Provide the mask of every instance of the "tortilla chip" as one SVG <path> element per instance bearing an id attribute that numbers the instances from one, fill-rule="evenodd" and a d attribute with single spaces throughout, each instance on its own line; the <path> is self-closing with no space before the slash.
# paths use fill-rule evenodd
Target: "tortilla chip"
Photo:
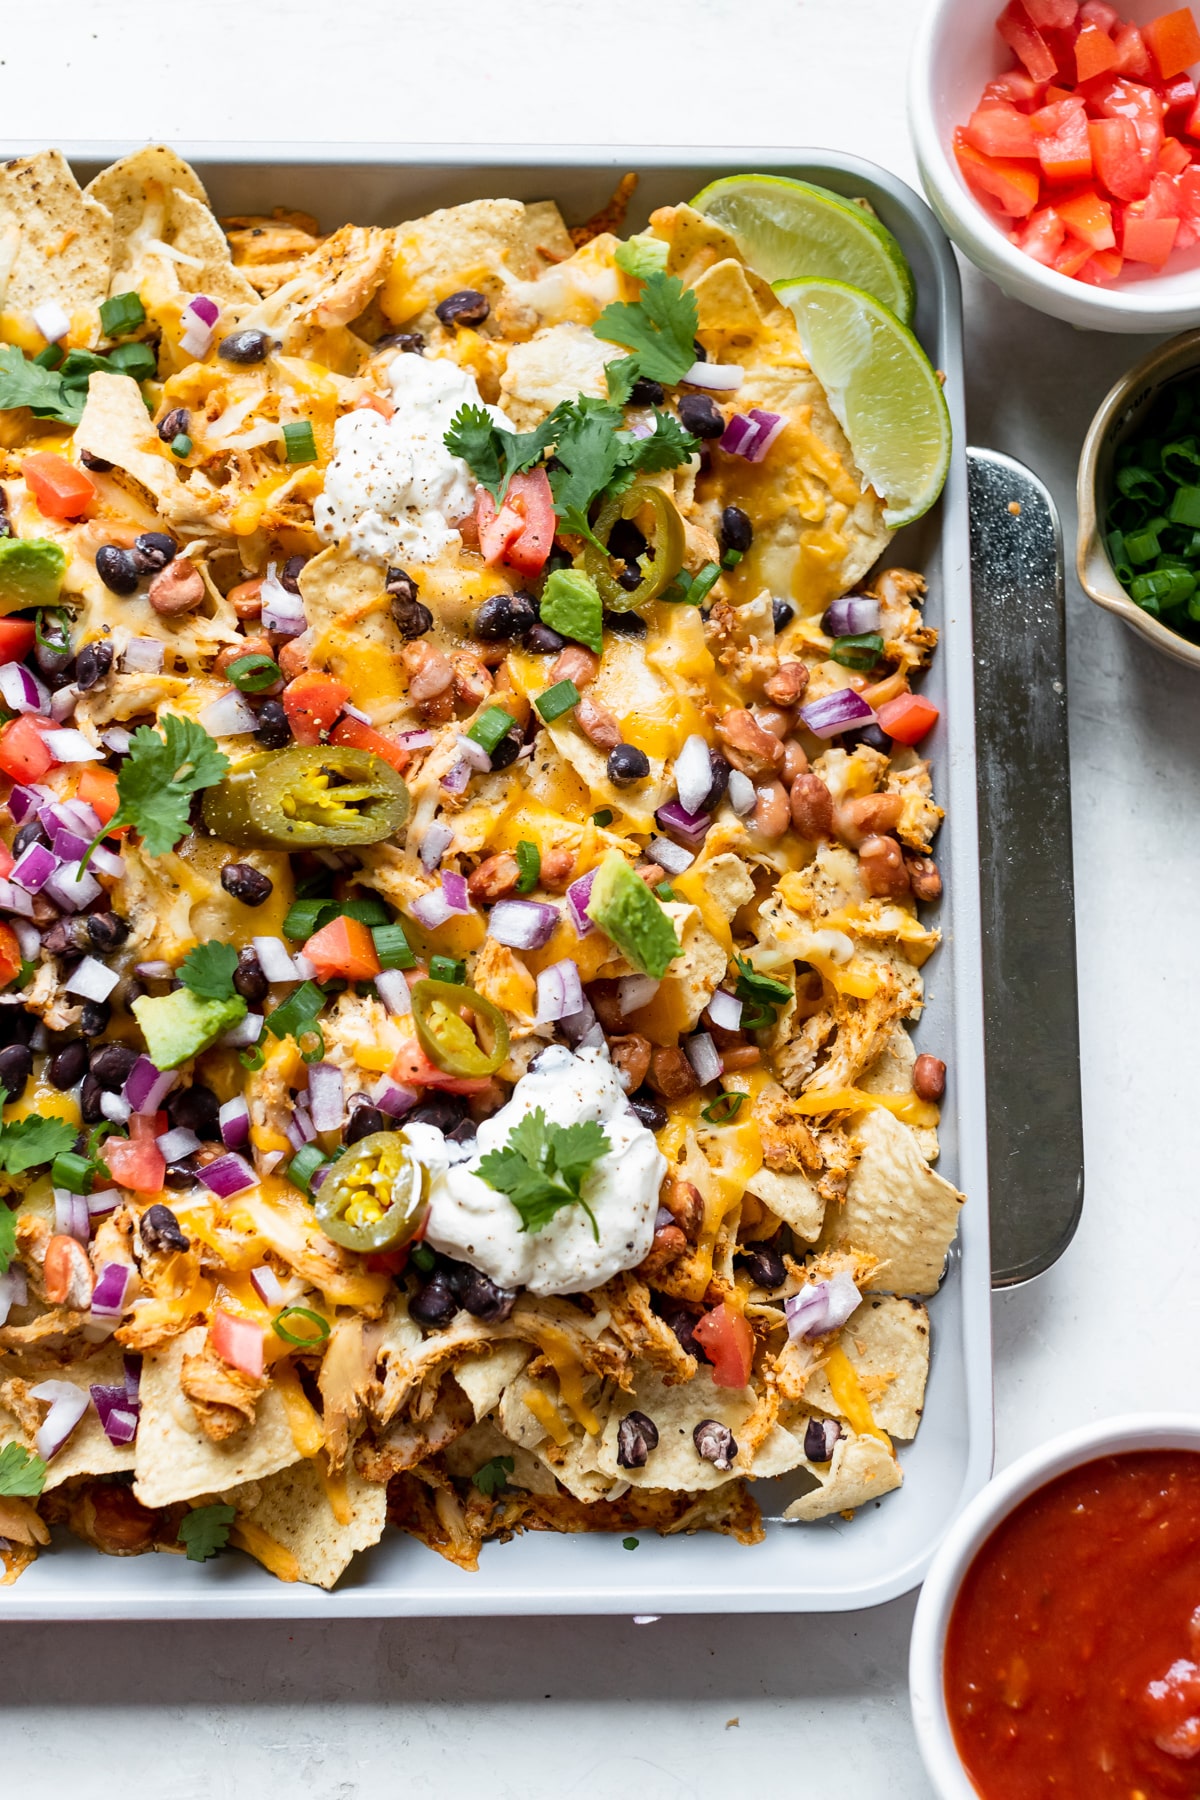
<path id="1" fill-rule="evenodd" d="M 896 1021 L 883 1051 L 869 1067 L 858 1077 L 857 1086 L 864 1092 L 880 1094 L 906 1094 L 912 1091 L 912 1072 L 917 1053 L 910 1034 L 900 1022 Z M 936 1128 L 931 1127 L 912 1127 L 921 1155 L 931 1164 L 937 1160 L 940 1150 Z"/>
<path id="2" fill-rule="evenodd" d="M 900 1464 L 879 1439 L 867 1436 L 857 1437 L 840 1438 L 829 1465 L 804 1464 L 819 1485 L 789 1505 L 781 1516 L 787 1521 L 813 1521 L 834 1513 L 850 1511 L 902 1486 L 903 1474 Z"/>
<path id="3" fill-rule="evenodd" d="M 747 350 L 767 342 L 772 334 L 787 330 L 791 319 L 766 282 L 738 260 L 730 258 L 713 265 L 700 276 L 693 288 L 697 304 L 699 330 L 710 350 L 721 350 L 723 360 L 733 360 Z"/>
<path id="4" fill-rule="evenodd" d="M 102 458 L 128 474 L 153 497 L 164 520 L 178 527 L 203 527 L 221 508 L 221 499 L 202 475 L 194 474 L 186 483 L 158 438 L 135 380 L 126 375 L 97 372 L 89 377 L 88 396 L 75 439 L 77 447 Z"/>
<path id="5" fill-rule="evenodd" d="M 813 1243 L 819 1237 L 825 1217 L 826 1203 L 812 1180 L 801 1170 L 789 1172 L 771 1170 L 763 1166 L 747 1182 L 747 1191 L 760 1200 L 806 1243 Z"/>
<path id="6" fill-rule="evenodd" d="M 80 189 L 65 159 L 57 149 L 0 164 L 0 306 L 4 311 L 28 313 L 45 301 L 56 300 L 70 316 L 82 308 L 93 314 L 90 342 L 98 330 L 98 306 L 107 295 L 113 243 L 113 222 L 106 206 Z"/>
<path id="7" fill-rule="evenodd" d="M 135 1445 L 112 1445 L 94 1408 L 91 1404 L 61 1450 L 48 1462 L 43 1492 L 47 1492 L 76 1477 L 126 1472 L 135 1466 Z M 73 1383 L 86 1391 L 92 1385 L 119 1386 L 124 1380 L 123 1352 L 112 1342 L 98 1348 L 95 1354 L 67 1364 L 49 1363 L 36 1369 L 24 1364 L 22 1378 L 30 1387 L 51 1379 Z M 14 1440 L 33 1450 L 35 1433 L 25 1431 L 14 1417 L 0 1408 L 0 1444 Z M 41 1406 L 43 1417 L 47 1408 Z"/>
<path id="8" fill-rule="evenodd" d="M 380 295 L 383 313 L 396 326 L 431 313 L 436 304 L 458 290 L 470 288 L 499 296 L 505 289 L 504 274 L 523 280 L 533 280 L 560 256 L 569 257 L 573 247 L 556 209 L 550 202 L 528 207 L 515 200 L 481 199 L 438 211 L 396 227 L 395 258 Z M 539 245 L 551 251 L 549 258 L 539 255 Z"/>
<path id="9" fill-rule="evenodd" d="M 102 170 L 87 187 L 86 194 L 103 203 L 112 214 L 115 236 L 110 292 L 117 293 L 141 287 L 144 281 L 166 292 L 205 293 L 223 302 L 255 302 L 257 292 L 233 266 L 229 245 L 209 207 L 204 187 L 191 167 L 166 146 L 146 146 Z M 155 245 L 171 245 L 186 261 L 176 261 Z"/>
<path id="10" fill-rule="evenodd" d="M 686 204 L 658 209 L 650 216 L 653 232 L 669 243 L 667 271 L 688 286 L 694 285 L 708 268 L 728 259 L 740 260 L 740 252 L 734 238 L 711 219 Z"/>
<path id="11" fill-rule="evenodd" d="M 222 1499 L 239 1509 L 231 1537 L 252 1555 L 262 1548 L 258 1534 L 264 1535 L 295 1561 L 296 1579 L 331 1590 L 356 1553 L 379 1542 L 386 1522 L 387 1487 L 365 1481 L 352 1466 L 346 1469 L 345 1480 L 351 1516 L 347 1524 L 338 1523 L 314 1460 L 305 1458 L 280 1471 L 223 1493 Z"/>
<path id="12" fill-rule="evenodd" d="M 518 1340 L 498 1344 L 488 1355 L 462 1363 L 455 1371 L 455 1379 L 472 1405 L 477 1423 L 492 1412 L 499 1402 L 502 1392 L 515 1380 L 533 1353 L 531 1346 Z"/>
<path id="13" fill-rule="evenodd" d="M 404 645 L 384 590 L 384 571 L 377 565 L 357 559 L 344 547 L 334 544 L 311 559 L 300 574 L 299 583 L 311 634 L 310 666 L 323 669 L 357 687 L 368 669 L 380 671 L 380 677 L 371 684 L 385 704 L 374 708 L 373 715 L 380 723 L 401 709 L 401 685 L 399 657 Z"/>
<path id="14" fill-rule="evenodd" d="M 695 873 L 705 892 L 729 922 L 738 910 L 754 898 L 755 892 L 754 882 L 745 863 L 733 852 L 724 852 L 699 865 Z"/>
<path id="15" fill-rule="evenodd" d="M 605 370 L 608 361 L 625 353 L 621 348 L 597 338 L 591 330 L 580 324 L 565 322 L 537 332 L 528 341 L 511 346 L 500 382 L 499 405 L 519 431 L 529 430 L 542 421 L 561 401 L 574 401 L 581 393 L 602 399 L 607 397 Z"/>
<path id="16" fill-rule="evenodd" d="M 157 1507 L 228 1489 L 273 1474 L 299 1460 L 285 1406 L 277 1387 L 269 1386 L 259 1401 L 255 1424 L 216 1445 L 206 1436 L 180 1386 L 182 1356 L 194 1352 L 205 1342 L 206 1328 L 198 1325 L 177 1337 L 162 1350 L 148 1352 L 144 1359 L 140 1391 L 142 1410 L 136 1445 L 134 1493 L 144 1506 Z"/>
<path id="17" fill-rule="evenodd" d="M 523 1373 L 504 1390 L 497 1413 L 497 1421 L 504 1435 L 531 1452 L 575 1499 L 588 1502 L 614 1498 L 627 1490 L 626 1472 L 603 1469 L 599 1466 L 600 1438 L 590 1436 L 575 1421 L 559 1398 L 556 1378 L 552 1375 L 533 1377 Z M 569 1442 L 558 1446 L 539 1418 L 525 1402 L 529 1396 L 549 1401 L 569 1434 Z M 602 1423 L 610 1403 L 603 1384 L 594 1377 L 584 1383 L 585 1398 Z"/>
<path id="18" fill-rule="evenodd" d="M 760 1404 L 753 1388 L 733 1389 L 716 1386 L 709 1369 L 701 1368 L 690 1382 L 670 1387 L 648 1366 L 639 1365 L 634 1391 L 616 1394 L 602 1438 L 598 1459 L 601 1471 L 624 1477 L 633 1487 L 694 1491 L 709 1490 L 746 1475 L 764 1476 L 781 1474 L 803 1461 L 802 1444 L 783 1428 L 773 1428 L 757 1451 L 750 1471 L 735 1461 L 730 1471 L 722 1471 L 699 1456 L 692 1433 L 702 1420 L 714 1420 L 729 1427 L 735 1439 Z M 616 1459 L 620 1419 L 633 1410 L 645 1413 L 658 1428 L 659 1441 L 641 1469 L 622 1470 Z"/>
<path id="19" fill-rule="evenodd" d="M 483 1419 L 444 1452 L 443 1463 L 452 1476 L 469 1479 L 485 1464 L 497 1458 L 510 1457 L 514 1466 L 506 1478 L 507 1486 L 547 1497 L 555 1497 L 560 1491 L 556 1479 L 546 1463 L 529 1450 L 505 1437 L 490 1419 Z"/>
<path id="20" fill-rule="evenodd" d="M 877 1426 L 905 1441 L 914 1438 L 921 1418 L 929 1364 L 929 1316 L 924 1306 L 902 1298 L 884 1296 L 868 1298 L 854 1313 L 836 1340 L 855 1370 Z M 816 1370 L 804 1389 L 805 1404 L 836 1417 L 843 1417 L 823 1369 Z"/>
<path id="21" fill-rule="evenodd" d="M 936 1292 L 965 1197 L 927 1166 L 911 1130 L 880 1106 L 857 1117 L 853 1130 L 863 1153 L 848 1185 L 845 1203 L 827 1218 L 824 1246 L 858 1250 L 876 1257 L 882 1266 L 870 1285 L 877 1290 L 918 1295 Z"/>

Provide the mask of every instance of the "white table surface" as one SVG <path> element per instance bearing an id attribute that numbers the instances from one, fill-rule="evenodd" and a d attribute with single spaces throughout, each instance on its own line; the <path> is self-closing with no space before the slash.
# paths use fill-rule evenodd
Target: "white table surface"
<path id="1" fill-rule="evenodd" d="M 368 1623 L 345 1625 L 14 1626 L 0 1634 L 0 1787 L 51 1800 L 108 1800 L 152 1781 L 156 1800 L 279 1794 L 345 1800 L 372 1793 L 552 1800 L 686 1800 L 744 1794 L 774 1773 L 799 1800 L 836 1791 L 845 1800 L 925 1800 L 929 1793 L 909 1727 L 905 1672 L 912 1599 L 865 1614 L 820 1618 Z M 105 138 L 536 141 L 821 145 L 857 152 L 916 182 L 904 114 L 904 65 L 921 0 L 511 0 L 496 9 L 377 0 L 330 6 L 318 0 L 62 0 L 52 9 L 6 5 L 0 40 L 0 121 L 13 139 Z M 1049 1276 L 994 1301 L 999 1464 L 1064 1427 L 1128 1408 L 1189 1405 L 1194 1395 L 1195 1346 L 1188 1301 L 1200 1240 L 1194 1178 L 1198 1120 L 1194 1035 L 1187 1021 L 1197 954 L 1195 820 L 1200 793 L 1195 680 L 1092 606 L 1069 582 L 1071 713 L 1088 1198 L 1076 1244 Z M 1081 335 L 1016 305 L 966 271 L 970 438 L 1025 459 L 1053 488 L 1072 544 L 1074 466 L 1084 427 L 1107 386 L 1146 348 L 1143 340 Z"/>

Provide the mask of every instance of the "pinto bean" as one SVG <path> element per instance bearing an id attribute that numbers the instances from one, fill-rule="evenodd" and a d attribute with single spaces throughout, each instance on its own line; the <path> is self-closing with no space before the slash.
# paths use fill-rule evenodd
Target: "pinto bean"
<path id="1" fill-rule="evenodd" d="M 913 894 L 918 901 L 934 902 L 942 896 L 943 886 L 940 871 L 932 857 L 905 854 L 905 862 Z"/>
<path id="2" fill-rule="evenodd" d="M 564 848 L 554 848 L 543 852 L 541 861 L 540 878 L 542 886 L 551 891 L 557 892 L 565 889 L 574 874 L 576 859 L 574 851 Z"/>
<path id="3" fill-rule="evenodd" d="M 782 776 L 784 784 L 791 790 L 798 777 L 809 772 L 808 758 L 802 746 L 795 738 L 784 739 L 784 759 L 782 767 Z"/>
<path id="4" fill-rule="evenodd" d="M 754 715 L 757 723 L 766 731 L 778 739 L 783 740 L 795 727 L 796 719 L 793 711 L 776 707 L 760 707 L 755 710 Z"/>
<path id="5" fill-rule="evenodd" d="M 652 1053 L 647 1081 L 649 1086 L 667 1100 L 682 1099 L 698 1090 L 699 1083 L 685 1052 L 679 1048 L 656 1047 Z"/>
<path id="6" fill-rule="evenodd" d="M 776 673 L 764 683 L 764 694 L 779 707 L 791 708 L 799 704 L 809 683 L 809 669 L 802 661 L 782 661 Z"/>
<path id="7" fill-rule="evenodd" d="M 625 1022 L 625 1016 L 620 1003 L 618 980 L 605 978 L 589 983 L 585 989 L 586 996 L 596 1013 L 601 1027 L 606 1034 L 621 1035 Z"/>
<path id="8" fill-rule="evenodd" d="M 649 863 L 635 867 L 635 874 L 644 881 L 648 887 L 654 888 L 664 879 L 666 871 L 656 863 Z"/>
<path id="9" fill-rule="evenodd" d="M 520 875 L 519 865 L 512 854 L 505 852 L 488 858 L 478 866 L 468 879 L 468 893 L 475 902 L 490 902 L 515 893 Z"/>
<path id="10" fill-rule="evenodd" d="M 597 748 L 607 751 L 614 749 L 621 741 L 620 728 L 615 717 L 610 710 L 589 696 L 585 696 L 575 710 L 575 720 L 582 732 Z"/>
<path id="11" fill-rule="evenodd" d="M 722 1061 L 725 1072 L 759 1066 L 762 1058 L 761 1050 L 757 1046 L 749 1045 L 740 1045 L 722 1052 Z"/>
<path id="12" fill-rule="evenodd" d="M 651 1045 L 648 1039 L 637 1032 L 608 1039 L 610 1055 L 617 1068 L 621 1083 L 627 1094 L 635 1092 L 646 1079 L 651 1059 Z"/>
<path id="13" fill-rule="evenodd" d="M 716 734 L 725 747 L 728 759 L 739 771 L 752 777 L 772 774 L 783 764 L 784 752 L 781 741 L 762 726 L 749 710 L 735 709 L 726 713 L 716 726 Z"/>
<path id="14" fill-rule="evenodd" d="M 560 681 L 569 680 L 581 691 L 595 680 L 600 666 L 600 658 L 590 651 L 577 645 L 568 645 L 557 657 L 550 671 L 550 681 L 552 685 Z"/>
<path id="15" fill-rule="evenodd" d="M 161 616 L 177 616 L 194 610 L 205 599 L 206 591 L 203 579 L 195 564 L 185 557 L 178 557 L 166 566 L 150 583 L 147 596 L 153 610 Z"/>
<path id="16" fill-rule="evenodd" d="M 803 773 L 797 777 L 791 788 L 790 807 L 793 826 L 801 836 L 810 839 L 824 838 L 832 835 L 834 810 L 831 792 L 823 780 L 813 773 Z"/>
<path id="17" fill-rule="evenodd" d="M 920 1099 L 932 1102 L 940 1102 L 945 1092 L 947 1071 L 945 1062 L 928 1054 L 922 1054 L 916 1058 L 912 1071 L 913 1089 Z"/>
<path id="18" fill-rule="evenodd" d="M 239 583 L 225 596 L 232 606 L 237 617 L 242 620 L 260 617 L 262 612 L 261 590 L 263 585 L 263 578 L 256 578 Z"/>
<path id="19" fill-rule="evenodd" d="M 266 637 L 246 638 L 236 644 L 227 645 L 219 654 L 214 664 L 214 674 L 226 676 L 231 665 L 245 656 L 256 655 L 272 656 L 272 646 Z"/>
<path id="20" fill-rule="evenodd" d="M 441 651 L 421 640 L 415 640 L 405 645 L 400 653 L 400 660 L 409 675 L 409 696 L 417 706 L 444 694 L 450 689 L 454 677 L 454 668 L 449 658 Z"/>
<path id="21" fill-rule="evenodd" d="M 656 1276 L 664 1274 L 669 1266 L 688 1250 L 687 1239 L 676 1224 L 662 1225 L 655 1231 L 649 1252 L 638 1267 L 638 1272 L 645 1281 L 653 1284 Z"/>
<path id="22" fill-rule="evenodd" d="M 758 789 L 758 796 L 752 817 L 753 827 L 763 836 L 772 839 L 782 836 L 790 824 L 790 808 L 788 792 L 781 782 L 777 780 Z"/>
<path id="23" fill-rule="evenodd" d="M 453 674 L 452 681 L 455 699 L 464 706 L 475 710 L 491 695 L 494 685 L 491 673 L 477 657 L 465 652 L 458 652 L 452 659 Z"/>
<path id="24" fill-rule="evenodd" d="M 276 652 L 276 660 L 283 676 L 289 680 L 306 671 L 312 646 L 311 635 L 307 631 L 283 643 Z"/>
<path id="25" fill-rule="evenodd" d="M 666 1181 L 660 1193 L 661 1204 L 670 1212 L 676 1223 L 688 1239 L 693 1242 L 698 1238 L 704 1215 L 704 1200 L 694 1183 L 677 1178 L 671 1178 Z"/>
<path id="26" fill-rule="evenodd" d="M 892 837 L 879 835 L 866 838 L 859 847 L 859 874 L 867 893 L 874 897 L 897 899 L 909 891 L 909 878 L 899 843 Z"/>
<path id="27" fill-rule="evenodd" d="M 853 846 L 860 844 L 864 839 L 893 831 L 899 822 L 903 809 L 903 800 L 900 794 L 882 792 L 862 796 L 844 801 L 838 810 L 839 833 Z"/>

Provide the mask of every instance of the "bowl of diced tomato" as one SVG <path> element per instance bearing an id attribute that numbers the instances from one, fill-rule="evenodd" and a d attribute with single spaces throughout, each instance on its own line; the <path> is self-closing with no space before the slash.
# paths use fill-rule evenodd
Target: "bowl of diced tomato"
<path id="1" fill-rule="evenodd" d="M 910 76 L 910 120 L 921 176 L 931 204 L 957 247 L 1009 294 L 1076 326 L 1123 332 L 1168 331 L 1200 322 L 1200 6 L 1168 9 L 1140 0 L 1006 0 L 934 0 L 919 31 Z"/>

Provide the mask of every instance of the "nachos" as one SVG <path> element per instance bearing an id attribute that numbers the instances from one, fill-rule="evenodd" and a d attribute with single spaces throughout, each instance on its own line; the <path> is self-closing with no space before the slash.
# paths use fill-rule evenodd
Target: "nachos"
<path id="1" fill-rule="evenodd" d="M 568 229 L 554 204 L 485 198 L 388 227 L 319 228 L 300 213 L 216 220 L 196 172 L 160 146 L 127 157 L 81 189 L 55 151 L 0 169 L 0 1024 L 0 1558 L 11 1581 L 63 1525 L 108 1554 L 246 1552 L 280 1578 L 328 1585 L 391 1524 L 468 1569 L 486 1542 L 529 1530 L 763 1533 L 755 1482 L 783 1477 L 785 1520 L 816 1520 L 878 1499 L 903 1480 L 895 1446 L 918 1430 L 929 1356 L 929 1314 L 963 1197 L 933 1169 L 945 1068 L 909 1039 L 938 935 L 919 910 L 941 893 L 932 844 L 941 818 L 920 744 L 938 715 L 916 689 L 935 649 L 918 573 L 877 567 L 890 533 L 783 306 L 723 230 L 684 204 L 621 236 L 631 177 L 597 219 Z"/>

